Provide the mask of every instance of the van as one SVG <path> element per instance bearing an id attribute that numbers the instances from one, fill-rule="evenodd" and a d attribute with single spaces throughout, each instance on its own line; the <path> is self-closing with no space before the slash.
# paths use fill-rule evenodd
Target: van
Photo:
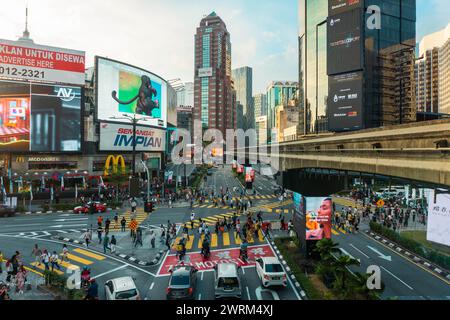
<path id="1" fill-rule="evenodd" d="M 232 298 L 241 299 L 242 295 L 241 279 L 240 278 L 239 271 L 240 267 L 233 263 L 219 263 L 214 267 L 215 273 L 215 299 Z"/>

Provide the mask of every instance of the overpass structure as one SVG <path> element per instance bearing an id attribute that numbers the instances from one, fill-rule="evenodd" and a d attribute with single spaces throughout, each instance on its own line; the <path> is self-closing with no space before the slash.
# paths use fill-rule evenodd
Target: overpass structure
<path id="1" fill-rule="evenodd" d="M 283 174 L 283 185 L 288 188 L 293 187 L 301 176 L 303 182 L 313 178 L 317 182 L 318 176 L 328 177 L 327 186 L 322 183 L 321 188 L 328 187 L 334 189 L 342 187 L 342 183 L 346 184 L 348 179 L 342 179 L 349 173 L 358 173 L 365 176 L 383 176 L 415 182 L 436 187 L 450 188 L 450 119 L 446 119 L 370 129 L 347 133 L 340 133 L 311 136 L 306 136 L 296 141 L 288 142 L 267 146 L 268 152 L 262 152 L 254 147 L 246 147 L 246 156 L 256 155 L 268 157 L 279 162 L 279 169 Z M 336 176 L 340 186 L 333 186 L 329 176 Z"/>

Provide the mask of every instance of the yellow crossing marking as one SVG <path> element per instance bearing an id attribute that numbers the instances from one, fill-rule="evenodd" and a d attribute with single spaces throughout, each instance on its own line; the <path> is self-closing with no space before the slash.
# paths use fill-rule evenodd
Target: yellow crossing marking
<path id="1" fill-rule="evenodd" d="M 202 218 L 202 220 L 210 223 L 214 223 L 215 224 L 217 220 L 216 219 L 208 218 Z"/>
<path id="2" fill-rule="evenodd" d="M 264 241 L 264 236 L 261 230 L 262 229 L 258 230 L 258 235 L 259 241 L 262 241 L 260 242 Z"/>
<path id="3" fill-rule="evenodd" d="M 190 238 L 189 239 L 186 244 L 186 249 L 189 250 L 192 248 L 195 236 L 193 235 L 188 237 Z"/>
<path id="4" fill-rule="evenodd" d="M 74 265 L 68 262 L 60 260 L 58 260 L 59 265 L 64 267 L 66 268 L 75 267 L 79 267 L 76 265 Z"/>
<path id="5" fill-rule="evenodd" d="M 202 234 L 199 241 L 198 245 L 198 249 L 202 249 L 202 245 L 204 238 L 204 234 Z"/>
<path id="6" fill-rule="evenodd" d="M 33 268 L 30 268 L 26 266 L 23 267 L 28 271 L 32 272 L 42 277 L 44 277 L 44 274 L 32 269 Z"/>
<path id="7" fill-rule="evenodd" d="M 224 233 L 223 236 L 223 244 L 224 246 L 228 246 L 230 245 L 230 241 L 229 234 L 228 232 L 226 233 Z"/>
<path id="8" fill-rule="evenodd" d="M 68 259 L 74 261 L 78 262 L 84 265 L 91 265 L 93 262 L 89 260 L 79 257 L 69 253 L 68 255 Z"/>
<path id="9" fill-rule="evenodd" d="M 217 241 L 218 243 L 217 234 L 212 234 L 211 241 L 211 247 L 217 247 Z"/>
<path id="10" fill-rule="evenodd" d="M 37 262 L 33 262 L 32 264 L 31 262 L 31 265 L 43 271 L 45 271 L 45 267 L 44 264 L 38 265 L 38 263 Z M 59 275 L 64 275 L 64 272 L 63 272 L 59 270 L 55 267 L 54 270 L 55 273 Z M 49 271 L 51 271 L 51 263 L 49 263 Z"/>
<path id="11" fill-rule="evenodd" d="M 181 239 L 181 237 L 177 237 L 175 241 L 173 246 L 172 247 L 173 250 L 177 250 L 177 246 L 179 242 Z"/>
<path id="12" fill-rule="evenodd" d="M 337 229 L 342 232 L 344 234 L 346 234 L 346 231 L 344 229 L 340 228 Z"/>
<path id="13" fill-rule="evenodd" d="M 334 235 L 338 235 L 340 234 L 336 231 L 334 231 L 336 230 L 332 228 L 331 231 Z"/>
<path id="14" fill-rule="evenodd" d="M 241 244 L 241 241 L 240 236 L 236 233 L 238 232 L 234 232 L 234 235 L 235 243 L 239 245 Z"/>
<path id="15" fill-rule="evenodd" d="M 84 250 L 80 248 L 77 248 L 73 250 L 73 251 L 89 257 L 94 259 L 102 261 L 102 260 L 106 259 L 105 257 L 91 252 L 89 251 Z"/>

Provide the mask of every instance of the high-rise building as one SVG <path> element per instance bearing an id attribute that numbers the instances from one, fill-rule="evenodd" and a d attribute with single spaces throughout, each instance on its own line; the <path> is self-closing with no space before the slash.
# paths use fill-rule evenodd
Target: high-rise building
<path id="1" fill-rule="evenodd" d="M 231 48 L 230 35 L 223 20 L 213 12 L 201 20 L 200 25 L 197 29 L 195 37 L 195 67 L 194 90 L 194 119 L 198 119 L 202 122 L 203 128 L 217 128 L 225 135 L 226 129 L 230 128 L 234 128 L 233 114 L 234 110 L 233 101 L 233 95 L 231 81 Z"/>
<path id="2" fill-rule="evenodd" d="M 255 119 L 258 117 L 267 115 L 267 99 L 265 94 L 260 93 L 253 96 L 253 103 Z"/>
<path id="3" fill-rule="evenodd" d="M 450 113 L 450 89 L 449 85 L 450 67 L 450 24 L 444 29 L 424 37 L 419 45 L 419 56 L 415 64 L 416 91 L 417 105 L 417 111 L 426 114 Z"/>
<path id="4" fill-rule="evenodd" d="M 267 106 L 268 126 L 269 130 L 276 130 L 276 107 L 280 105 L 285 104 L 293 97 L 298 88 L 298 83 L 291 81 L 272 81 L 267 87 L 267 91 L 266 96 Z"/>
<path id="5" fill-rule="evenodd" d="M 257 135 L 258 145 L 263 145 L 267 144 L 268 138 L 267 118 L 265 115 L 263 116 L 256 117 L 255 122 L 256 133 Z"/>
<path id="6" fill-rule="evenodd" d="M 345 1 L 341 0 L 299 0 L 299 106 L 305 134 L 316 134 L 329 131 L 347 131 L 415 121 L 415 104 L 414 69 L 416 0 L 392 0 L 388 1 L 362 0 Z M 366 11 L 371 5 L 374 10 Z M 381 22 L 380 26 L 373 22 Z"/>
<path id="7" fill-rule="evenodd" d="M 236 91 L 236 102 L 242 105 L 244 118 L 242 122 L 244 127 L 242 129 L 246 130 L 255 127 L 255 116 L 253 108 L 252 94 L 252 68 L 247 66 L 232 70 L 232 76 L 234 83 L 234 88 Z"/>

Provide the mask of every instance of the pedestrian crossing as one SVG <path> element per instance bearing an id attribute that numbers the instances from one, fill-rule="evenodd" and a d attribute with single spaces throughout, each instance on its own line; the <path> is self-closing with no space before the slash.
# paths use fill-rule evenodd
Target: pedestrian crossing
<path id="1" fill-rule="evenodd" d="M 70 252 L 67 257 L 69 261 L 63 261 L 59 258 L 58 262 L 60 269 L 55 266 L 53 270 L 56 274 L 61 275 L 66 274 L 65 270 L 69 269 L 78 268 L 82 270 L 84 266 L 92 266 L 95 262 L 100 262 L 106 259 L 106 257 L 81 248 L 77 248 Z M 33 262 L 29 264 L 31 266 L 28 270 L 36 273 L 39 275 L 43 276 L 43 272 L 45 271 L 45 265 L 41 262 L 42 263 Z M 62 252 L 58 255 L 62 258 Z M 49 263 L 49 267 L 51 271 L 51 263 Z"/>
<path id="2" fill-rule="evenodd" d="M 118 216 L 118 221 L 117 226 L 112 218 L 111 220 L 110 229 L 109 227 L 110 232 L 117 232 L 121 231 L 121 227 L 120 222 L 124 216 L 126 220 L 126 226 L 125 230 L 130 232 L 129 224 L 132 218 L 136 220 L 138 228 L 149 216 L 149 214 L 145 212 L 143 208 L 137 208 L 135 213 L 134 215 L 129 211 L 128 211 L 124 214 Z"/>
<path id="3" fill-rule="evenodd" d="M 234 201 L 238 200 L 239 199 L 260 200 L 267 200 L 277 198 L 277 196 L 275 195 L 248 195 L 250 196 L 236 197 L 232 197 L 231 200 Z M 213 201 L 208 199 L 204 199 L 206 200 L 201 203 L 198 203 L 193 205 L 194 208 L 214 208 L 215 206 Z M 218 207 L 223 208 L 228 207 L 226 208 L 230 208 L 227 206 L 221 207 L 220 204 L 220 200 L 218 206 Z M 228 201 L 230 201 L 230 200 L 229 198 Z"/>
<path id="4" fill-rule="evenodd" d="M 209 226 L 213 226 L 215 225 L 217 221 L 225 219 L 225 218 L 230 219 L 233 217 L 234 213 L 232 212 L 227 212 L 229 213 L 219 214 L 203 218 L 199 218 L 199 219 L 193 220 L 193 225 L 194 229 L 198 228 L 200 225 L 200 219 L 206 223 Z M 191 229 L 192 227 L 191 221 L 187 222 L 186 223 L 187 228 Z"/>
<path id="5" fill-rule="evenodd" d="M 233 230 L 229 230 L 222 233 L 211 233 L 210 248 L 212 249 L 217 248 L 236 247 L 242 243 L 241 235 L 237 234 L 237 232 Z M 204 238 L 204 234 L 200 235 L 197 231 L 192 231 L 194 232 L 189 232 L 189 237 L 186 241 L 186 251 L 197 251 L 202 249 L 202 245 Z M 263 234 L 260 229 L 257 236 L 254 232 L 248 234 L 247 240 L 249 244 L 260 244 L 265 243 L 265 239 Z M 183 235 L 176 238 L 171 249 L 175 252 L 177 249 L 178 242 L 185 236 Z"/>

